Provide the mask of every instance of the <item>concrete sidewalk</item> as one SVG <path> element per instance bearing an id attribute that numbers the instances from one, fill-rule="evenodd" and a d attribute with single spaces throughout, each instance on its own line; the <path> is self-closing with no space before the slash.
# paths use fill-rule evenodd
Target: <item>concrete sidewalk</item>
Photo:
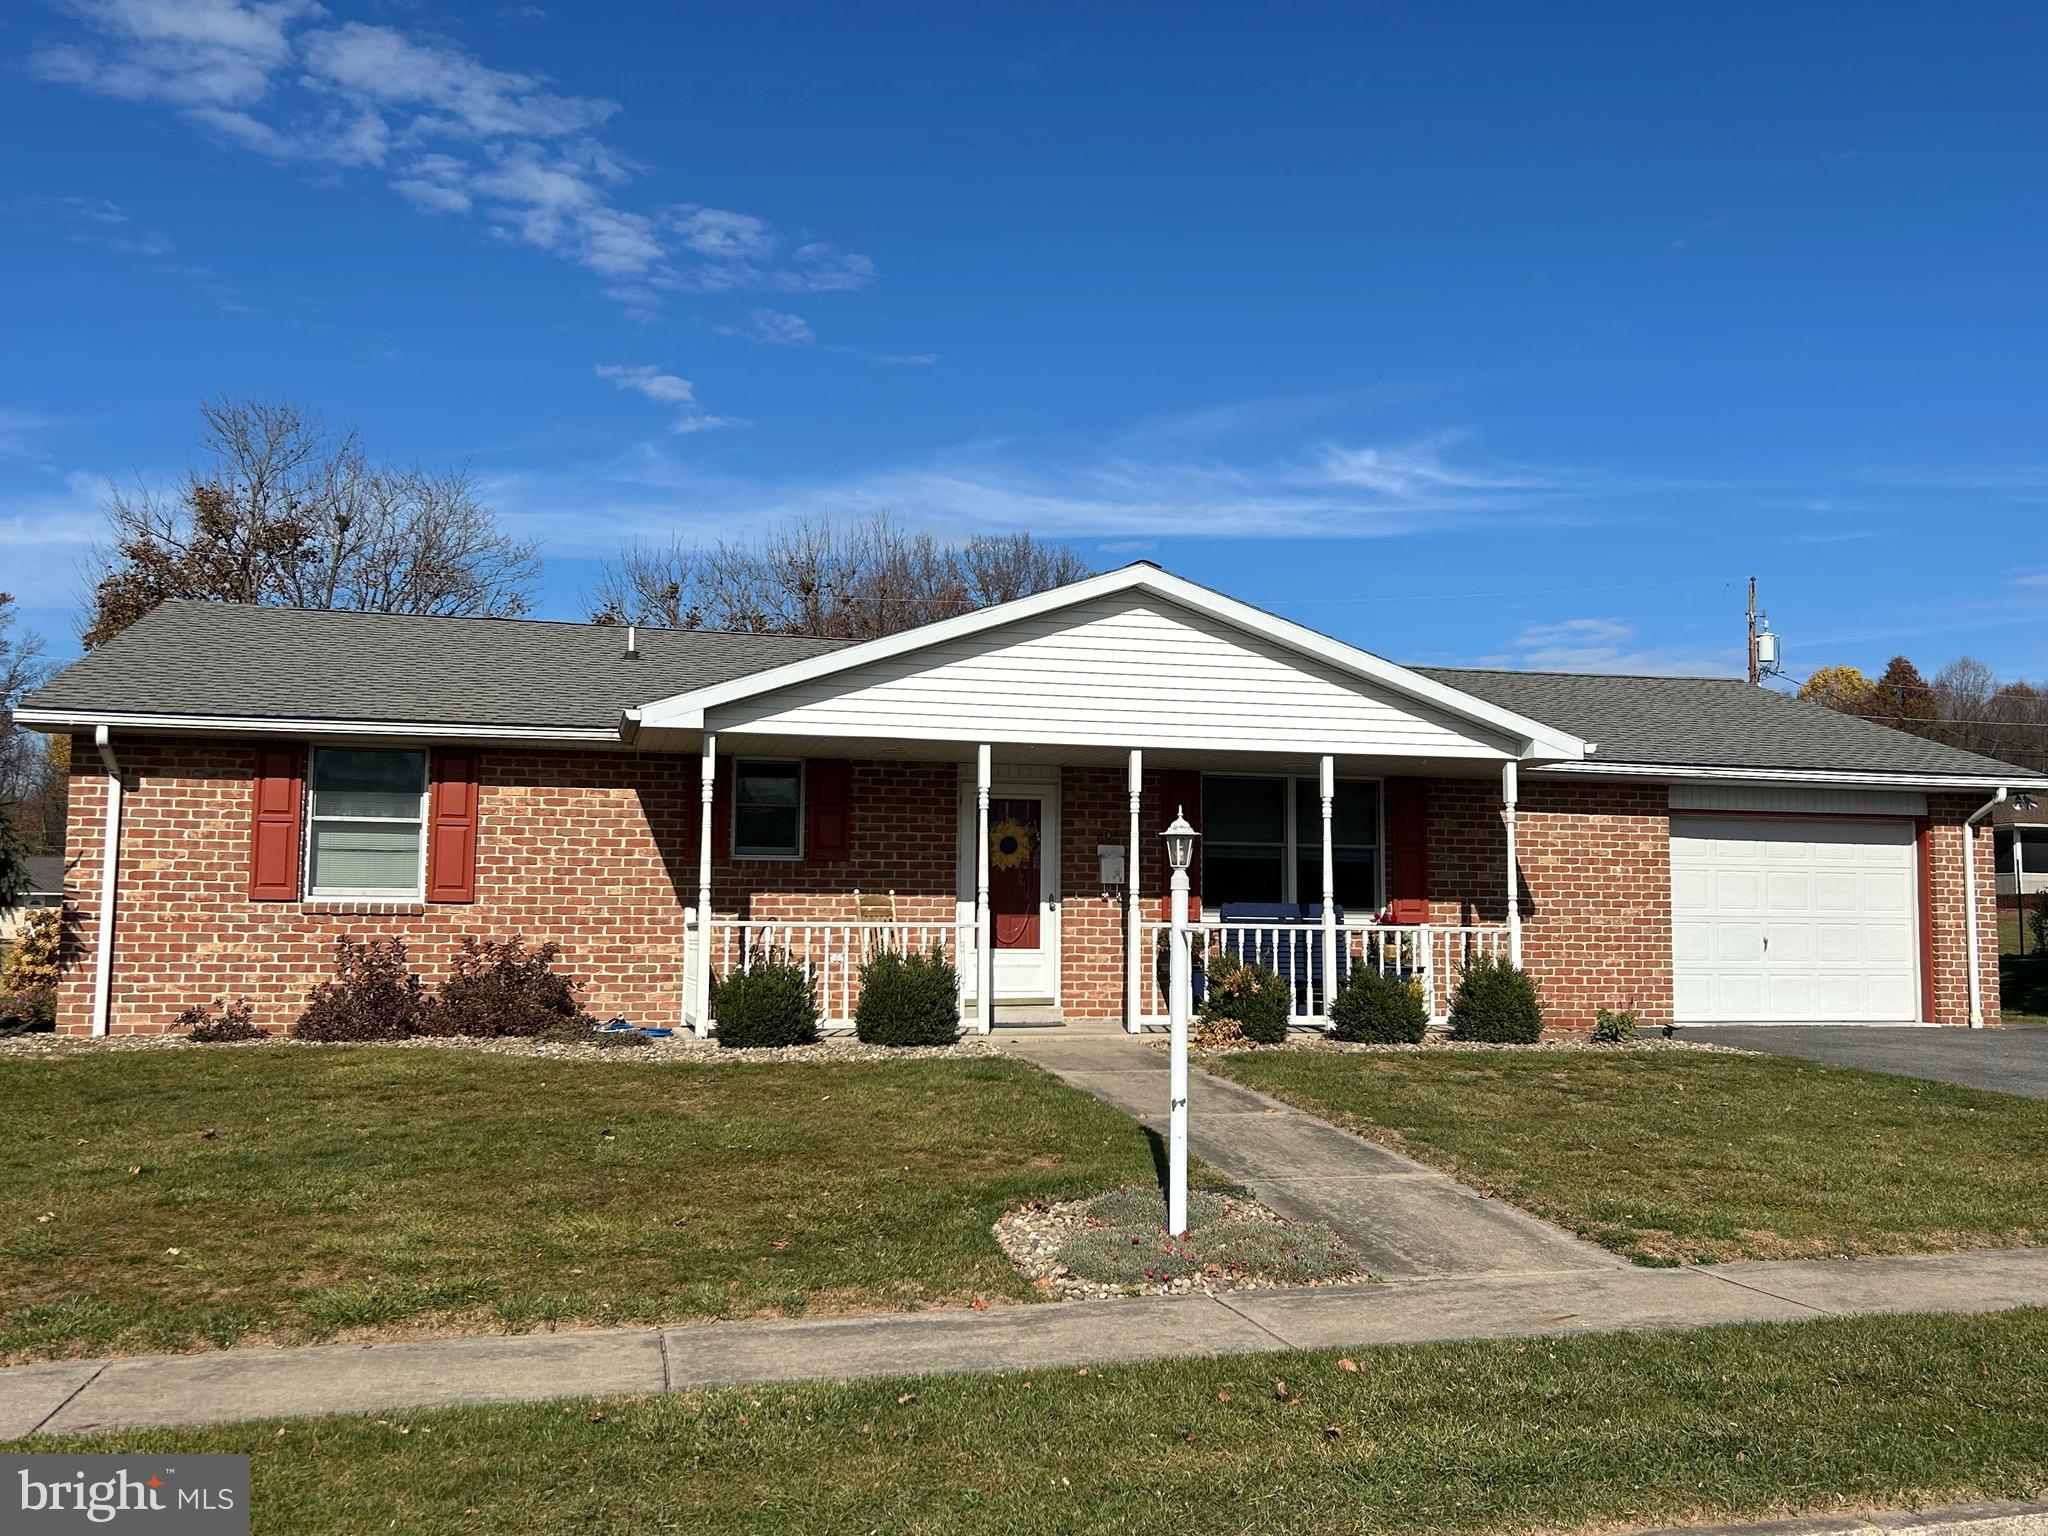
<path id="1" fill-rule="evenodd" d="M 643 1394 L 745 1384 L 939 1373 L 1005 1372 L 1128 1361 L 1460 1339 L 1688 1328 L 1717 1324 L 1901 1312 L 1974 1312 L 2048 1304 L 2048 1248 L 1884 1259 L 1745 1264 L 1668 1270 L 1614 1267 L 1402 1281 L 1377 1285 L 1128 1299 L 801 1321 L 579 1332 L 363 1346 L 326 1346 L 25 1366 L 0 1370 L 0 1438 L 600 1395 Z"/>
<path id="2" fill-rule="evenodd" d="M 1489 1199 L 1449 1175 L 1329 1124 L 1300 1109 L 1198 1069 L 1190 1072 L 1190 1150 L 1210 1167 L 1249 1188 L 1262 1203 L 1289 1219 L 1322 1223 L 1335 1229 L 1371 1272 L 1386 1279 L 1628 1268 L 1627 1261 L 1501 1201 Z M 1103 1033 L 1051 1032 L 1012 1043 L 1011 1050 L 1164 1133 L 1170 1061 L 1156 1038 Z"/>

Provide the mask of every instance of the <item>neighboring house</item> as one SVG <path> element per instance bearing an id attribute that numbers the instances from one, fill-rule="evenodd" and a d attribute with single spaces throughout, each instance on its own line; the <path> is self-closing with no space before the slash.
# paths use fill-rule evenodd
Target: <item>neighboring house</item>
<path id="1" fill-rule="evenodd" d="M 63 900 L 64 858 L 53 856 L 30 856 L 22 861 L 28 877 L 28 887 L 17 906 L 0 912 L 0 946 L 11 944 L 30 913 L 38 909 L 59 906 Z"/>
<path id="2" fill-rule="evenodd" d="M 2036 897 L 2048 890 L 2048 806 L 2027 804 L 2025 798 L 2018 798 L 1998 807 L 1992 816 L 1999 905 L 2003 908 L 2017 907 L 2021 896 Z"/>
<path id="3" fill-rule="evenodd" d="M 1585 1030 L 1600 1007 L 1632 1007 L 1647 1021 L 1967 1022 L 1998 1017 L 1988 799 L 2039 776 L 1734 681 L 1405 668 L 1142 564 L 871 643 L 169 603 L 64 672 L 18 710 L 23 725 L 73 733 L 70 834 L 76 945 L 60 996 L 60 1028 L 156 1032 L 191 1002 L 246 995 L 272 1028 L 292 1020 L 342 935 L 402 937 L 431 983 L 465 934 L 557 941 L 596 1014 L 705 1029 L 710 980 L 752 949 L 779 948 L 811 965 L 829 1021 L 852 1014 L 859 957 L 881 944 L 942 948 L 957 960 L 968 1027 L 994 1022 L 1159 1021 L 1164 826 L 1182 809 L 1203 835 L 1194 880 L 1205 952 L 1256 953 L 1287 971 L 1301 1019 L 1319 1016 L 1321 979 L 1364 963 L 1414 974 L 1441 1015 L 1462 958 L 1492 951 L 1521 957 L 1556 1028 Z"/>

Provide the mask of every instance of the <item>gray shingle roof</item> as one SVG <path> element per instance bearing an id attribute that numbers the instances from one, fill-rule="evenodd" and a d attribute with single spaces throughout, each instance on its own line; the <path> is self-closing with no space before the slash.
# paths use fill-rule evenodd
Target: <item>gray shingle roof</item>
<path id="1" fill-rule="evenodd" d="M 60 855 L 28 856 L 21 861 L 28 879 L 27 891 L 32 895 L 61 893 L 63 889 L 64 859 Z"/>
<path id="2" fill-rule="evenodd" d="M 625 657 L 625 630 L 587 624 L 329 612 L 178 600 L 166 603 L 59 675 L 23 702 L 32 708 L 264 718 L 379 721 L 584 729 L 615 727 L 624 708 L 787 664 L 840 644 L 808 638 L 642 629 L 637 660 Z"/>
<path id="3" fill-rule="evenodd" d="M 625 709 L 830 651 L 842 642 L 793 637 L 641 629 L 639 658 L 625 658 L 623 630 L 586 624 L 374 615 L 173 600 L 59 675 L 24 702 L 39 709 L 179 715 L 610 730 Z M 1597 761 L 1632 764 L 2039 778 L 2021 769 L 1731 680 L 1425 668 L 1421 674 L 1600 745 Z"/>
<path id="4" fill-rule="evenodd" d="M 1999 776 L 2016 780 L 2040 777 L 2026 770 L 1731 679 L 1628 676 L 1416 667 L 1415 671 L 1599 745 L 1595 761 L 1638 764 L 1916 774 Z"/>

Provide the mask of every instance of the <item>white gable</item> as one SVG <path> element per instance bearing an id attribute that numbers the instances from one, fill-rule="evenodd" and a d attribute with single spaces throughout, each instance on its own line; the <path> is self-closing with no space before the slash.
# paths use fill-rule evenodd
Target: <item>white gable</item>
<path id="1" fill-rule="evenodd" d="M 702 722 L 709 729 L 798 736 L 852 736 L 1165 748 L 1496 758 L 1516 753 L 1518 741 L 1236 624 L 1144 591 L 1117 590 L 752 695 L 708 704 Z"/>

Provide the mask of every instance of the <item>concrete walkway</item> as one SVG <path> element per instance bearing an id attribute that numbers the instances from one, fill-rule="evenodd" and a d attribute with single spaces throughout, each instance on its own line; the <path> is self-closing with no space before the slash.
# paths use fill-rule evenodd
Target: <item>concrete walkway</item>
<path id="1" fill-rule="evenodd" d="M 1461 1339 L 1667 1329 L 1888 1312 L 1972 1312 L 2048 1304 L 2048 1249 L 1862 1260 L 1738 1264 L 1698 1269 L 1595 1268 L 1538 1275 L 1485 1275 L 1361 1286 L 1128 1299 L 801 1321 L 577 1332 L 362 1346 L 326 1346 L 22 1366 L 0 1370 L 0 1439 L 267 1418 L 386 1412 L 457 1404 L 654 1393 L 747 1384 L 946 1373 L 1013 1372 L 1129 1361 Z"/>
<path id="2" fill-rule="evenodd" d="M 1373 1273 L 1387 1279 L 1595 1271 L 1629 1267 L 1626 1261 L 1504 1203 L 1489 1199 L 1448 1175 L 1350 1134 L 1299 1109 L 1196 1069 L 1190 1073 L 1190 1149 L 1201 1161 L 1251 1190 L 1261 1202 L 1290 1219 L 1321 1222 L 1333 1227 Z M 1153 1037 L 1074 1032 L 1018 1039 L 1009 1048 L 1164 1133 L 1168 1099 L 1168 1057 Z"/>

